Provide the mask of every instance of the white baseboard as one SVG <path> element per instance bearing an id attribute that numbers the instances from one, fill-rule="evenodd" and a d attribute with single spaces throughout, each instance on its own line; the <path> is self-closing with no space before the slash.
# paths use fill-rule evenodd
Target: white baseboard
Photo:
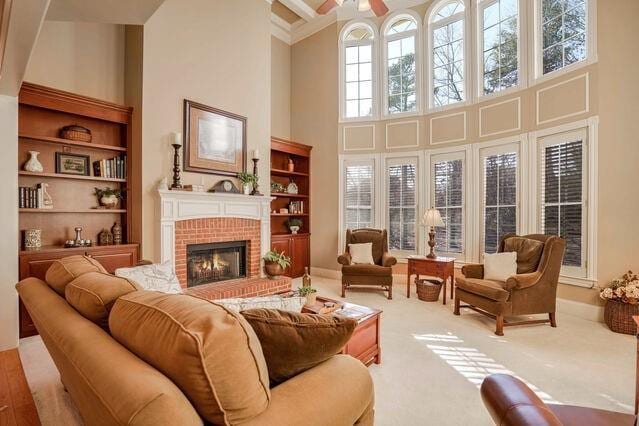
<path id="1" fill-rule="evenodd" d="M 312 266 L 311 269 L 311 275 L 326 278 L 338 280 L 341 280 L 341 271 L 337 270 L 328 269 L 317 267 Z"/>

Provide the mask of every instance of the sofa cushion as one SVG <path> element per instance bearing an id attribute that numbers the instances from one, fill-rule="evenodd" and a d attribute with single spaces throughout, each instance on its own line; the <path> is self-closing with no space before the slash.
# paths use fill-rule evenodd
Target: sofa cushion
<path id="1" fill-rule="evenodd" d="M 104 328 L 108 327 L 108 317 L 114 303 L 119 297 L 139 289 L 135 284 L 123 278 L 119 278 L 109 274 L 100 272 L 88 272 L 75 279 L 68 284 L 65 289 L 65 297 L 68 303 L 74 308 L 83 316 Z"/>
<path id="2" fill-rule="evenodd" d="M 116 268 L 115 275 L 129 279 L 136 282 L 140 287 L 146 290 L 160 291 L 166 293 L 181 293 L 182 289 L 174 271 L 171 260 L 160 264 L 154 264 L 123 268 Z"/>
<path id="3" fill-rule="evenodd" d="M 323 362 L 339 352 L 348 341 L 357 325 L 357 320 L 340 316 L 299 313 L 267 309 L 251 309 L 241 313 L 250 324 L 260 340 L 268 368 L 271 385 L 274 386 Z"/>
<path id="4" fill-rule="evenodd" d="M 504 283 L 498 281 L 481 279 L 458 277 L 456 280 L 456 286 L 468 292 L 482 296 L 495 301 L 507 301 L 510 293 L 503 288 Z"/>
<path id="5" fill-rule="evenodd" d="M 162 372 L 180 387 L 202 417 L 212 424 L 238 424 L 254 417 L 266 410 L 270 399 L 268 371 L 260 343 L 248 322 L 239 314 L 214 303 L 191 295 L 181 294 L 168 294 L 146 291 L 137 291 L 121 297 L 116 301 L 109 318 L 109 325 L 113 337 L 135 354 Z"/>
<path id="6" fill-rule="evenodd" d="M 348 275 L 357 275 L 380 276 L 388 276 L 392 275 L 392 268 L 375 265 L 344 265 L 342 268 L 342 273 Z"/>
<path id="7" fill-rule="evenodd" d="M 284 297 L 277 295 L 268 296 L 247 298 L 236 298 L 218 299 L 214 302 L 234 311 L 238 312 L 251 309 L 265 308 L 266 309 L 280 309 L 285 311 L 300 312 L 306 301 L 306 297 L 297 296 L 289 297 Z"/>
<path id="8" fill-rule="evenodd" d="M 540 241 L 532 239 L 520 237 L 511 237 L 504 240 L 504 252 L 517 252 L 517 273 L 521 274 L 533 272 L 537 270 L 544 248 L 544 243 Z"/>
<path id="9" fill-rule="evenodd" d="M 98 272 L 107 273 L 103 266 L 94 259 L 86 256 L 75 255 L 56 260 L 53 262 L 47 271 L 45 277 L 47 284 L 59 294 L 64 297 L 65 295 L 65 288 L 67 284 L 76 278 L 88 272 Z"/>

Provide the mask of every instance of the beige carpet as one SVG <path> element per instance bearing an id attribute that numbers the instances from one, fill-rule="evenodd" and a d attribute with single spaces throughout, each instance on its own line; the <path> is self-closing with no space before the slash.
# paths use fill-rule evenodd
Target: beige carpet
<path id="1" fill-rule="evenodd" d="M 376 425 L 492 425 L 479 396 L 478 385 L 487 374 L 501 372 L 514 374 L 531 384 L 543 399 L 568 404 L 582 405 L 627 412 L 633 411 L 635 376 L 635 337 L 611 333 L 604 325 L 560 313 L 557 330 L 545 325 L 507 328 L 503 338 L 493 335 L 494 323 L 479 314 L 464 311 L 461 317 L 453 317 L 451 305 L 421 302 L 414 295 L 407 301 L 404 287 L 396 286 L 393 301 L 388 301 L 381 292 L 349 292 L 346 300 L 385 310 L 382 317 L 382 364 L 369 367 L 376 387 Z M 71 402 L 59 383 L 59 376 L 40 339 L 36 337 L 21 340 L 20 352 L 25 370 L 43 425 L 70 425 L 81 424 Z M 315 277 L 312 284 L 319 288 L 321 295 L 338 298 L 339 285 L 337 281 Z"/>

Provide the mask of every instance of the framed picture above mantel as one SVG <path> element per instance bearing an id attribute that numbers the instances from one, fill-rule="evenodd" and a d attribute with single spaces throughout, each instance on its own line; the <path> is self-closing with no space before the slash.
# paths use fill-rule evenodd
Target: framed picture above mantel
<path id="1" fill-rule="evenodd" d="M 184 170 L 192 172 L 232 176 L 246 171 L 247 146 L 246 133 L 247 118 L 242 116 L 184 99 L 184 106 Z"/>

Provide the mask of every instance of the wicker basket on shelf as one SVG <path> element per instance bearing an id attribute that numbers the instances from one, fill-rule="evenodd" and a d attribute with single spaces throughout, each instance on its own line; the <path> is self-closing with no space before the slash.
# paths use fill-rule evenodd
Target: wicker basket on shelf
<path id="1" fill-rule="evenodd" d="M 91 142 L 92 138 L 91 131 L 84 127 L 77 125 L 64 126 L 60 131 L 60 138 L 76 141 L 87 142 Z"/>
<path id="2" fill-rule="evenodd" d="M 417 292 L 418 299 L 424 301 L 430 302 L 434 302 L 438 300 L 439 296 L 442 286 L 442 282 L 436 279 L 416 279 L 415 281 Z"/>
<path id="3" fill-rule="evenodd" d="M 639 304 L 634 304 L 624 303 L 620 301 L 608 300 L 606 303 L 604 311 L 604 319 L 607 326 L 614 332 L 633 335 L 637 334 L 637 328 L 632 316 L 639 316 Z"/>

